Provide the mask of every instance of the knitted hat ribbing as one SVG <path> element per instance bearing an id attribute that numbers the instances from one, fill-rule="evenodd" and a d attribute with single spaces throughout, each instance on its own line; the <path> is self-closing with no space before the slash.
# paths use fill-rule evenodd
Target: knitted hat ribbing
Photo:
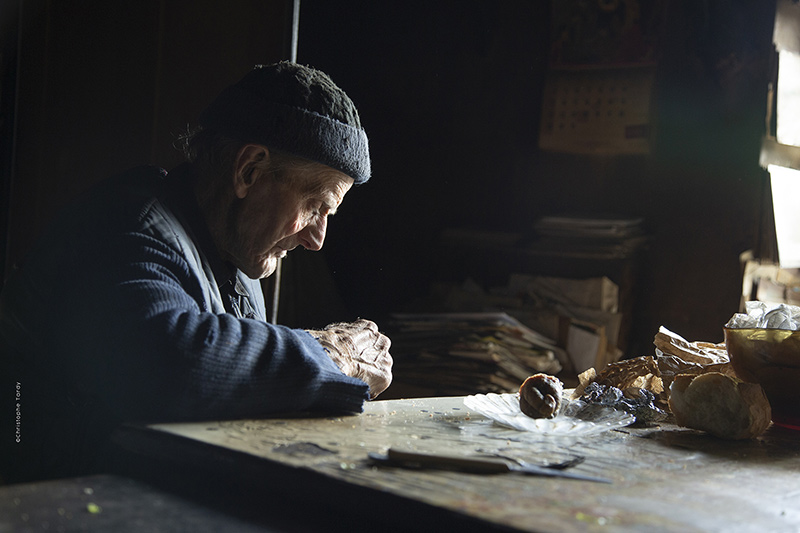
<path id="1" fill-rule="evenodd" d="M 366 182 L 371 174 L 368 140 L 353 102 L 327 75 L 310 67 L 288 62 L 282 62 L 271 65 L 258 65 L 238 82 L 224 90 L 199 116 L 201 127 L 216 129 L 225 135 L 246 142 L 255 142 L 327 165 L 348 175 L 358 184 Z"/>

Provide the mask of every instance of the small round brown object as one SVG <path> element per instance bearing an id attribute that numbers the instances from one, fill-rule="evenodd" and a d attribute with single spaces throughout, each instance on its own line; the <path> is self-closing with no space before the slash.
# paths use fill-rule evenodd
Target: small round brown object
<path id="1" fill-rule="evenodd" d="M 540 373 L 528 377 L 520 387 L 519 394 L 520 408 L 523 414 L 533 418 L 552 418 L 556 416 L 560 408 L 563 388 L 563 383 L 556 377 Z"/>

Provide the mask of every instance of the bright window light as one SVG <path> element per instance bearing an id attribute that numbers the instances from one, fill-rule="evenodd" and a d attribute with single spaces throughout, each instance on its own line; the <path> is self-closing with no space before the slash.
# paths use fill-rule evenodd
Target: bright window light
<path id="1" fill-rule="evenodd" d="M 800 268 L 800 171 L 774 165 L 769 165 L 768 170 L 770 174 L 776 234 L 777 239 L 779 260 L 781 268 Z"/>
<path id="2" fill-rule="evenodd" d="M 800 146 L 800 55 L 786 50 L 780 50 L 779 55 L 779 63 L 777 91 L 776 135 L 778 143 L 789 145 Z"/>
<path id="3" fill-rule="evenodd" d="M 776 165 L 767 165 L 770 174 L 776 237 L 780 267 L 786 269 L 800 267 L 800 171 Z M 784 145 L 800 146 L 800 55 L 789 50 L 781 49 L 778 54 L 779 63 L 777 85 L 776 118 L 776 139 L 779 144 Z"/>

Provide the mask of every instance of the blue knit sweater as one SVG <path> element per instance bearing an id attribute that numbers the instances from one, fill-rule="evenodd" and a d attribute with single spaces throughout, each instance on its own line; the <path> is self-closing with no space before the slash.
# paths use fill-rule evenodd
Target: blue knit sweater
<path id="1" fill-rule="evenodd" d="M 135 169 L 101 184 L 57 219 L 5 285 L 0 303 L 0 372 L 5 400 L 20 388 L 20 419 L 16 433 L 3 431 L 13 453 L 1 453 L 6 479 L 70 475 L 98 469 L 113 428 L 123 421 L 166 421 L 258 417 L 276 413 L 308 411 L 335 413 L 361 412 L 369 388 L 360 380 L 345 376 L 308 332 L 268 324 L 259 285 L 232 268 L 227 270 L 209 242 L 206 229 L 187 194 L 191 173 L 186 165 L 168 175 L 153 166 Z M 20 457 L 27 465 L 19 471 Z"/>

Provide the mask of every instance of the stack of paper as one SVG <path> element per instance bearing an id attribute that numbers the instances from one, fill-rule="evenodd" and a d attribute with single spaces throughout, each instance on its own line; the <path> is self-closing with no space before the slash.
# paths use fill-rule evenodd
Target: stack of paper
<path id="1" fill-rule="evenodd" d="M 607 259 L 618 259 L 628 257 L 646 241 L 643 226 L 643 220 L 639 218 L 572 216 L 546 216 L 534 223 L 535 239 L 528 244 L 533 251 L 548 252 L 564 257 Z"/>
<path id="2" fill-rule="evenodd" d="M 556 375 L 561 369 L 558 356 L 563 350 L 555 346 L 555 342 L 537 333 L 505 313 L 438 313 L 396 315 L 390 336 L 392 340 L 392 354 L 395 360 L 393 387 L 413 389 L 424 395 L 443 396 L 516 391 L 527 376 L 540 372 Z"/>
<path id="3" fill-rule="evenodd" d="M 616 239 L 642 235 L 642 219 L 638 218 L 612 217 L 566 216 L 545 216 L 538 220 L 535 225 L 536 232 L 542 236 L 564 237 L 587 238 L 605 238 Z"/>

